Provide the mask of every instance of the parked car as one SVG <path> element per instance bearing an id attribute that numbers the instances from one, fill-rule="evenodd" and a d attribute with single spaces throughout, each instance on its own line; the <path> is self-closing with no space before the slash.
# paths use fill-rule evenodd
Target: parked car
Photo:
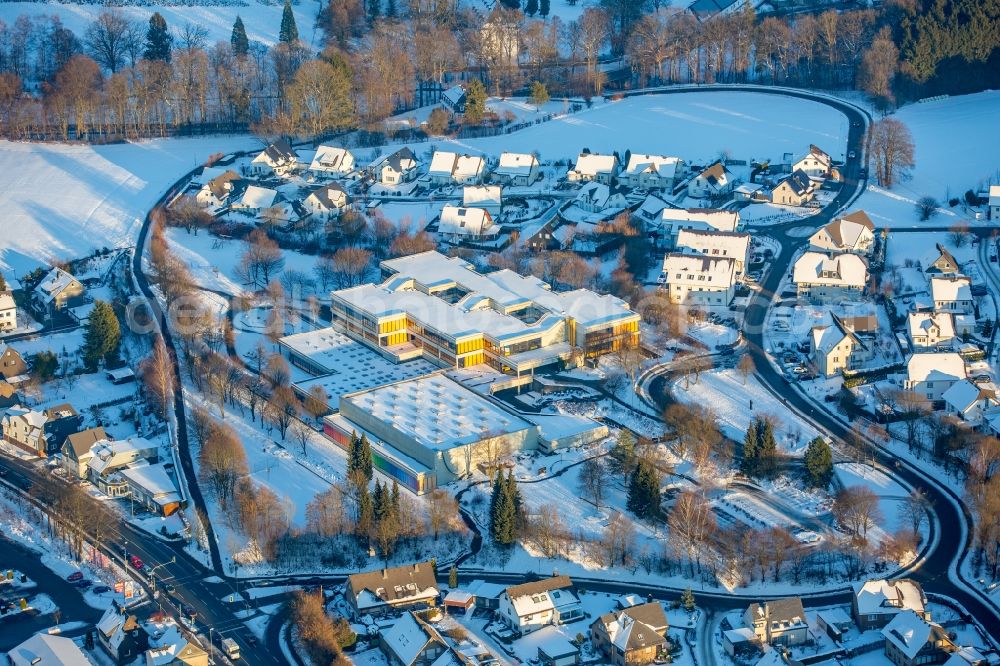
<path id="1" fill-rule="evenodd" d="M 111 587 L 104 585 L 101 585 L 94 587 L 93 592 L 97 594 L 103 594 L 107 593 L 111 591 Z"/>
<path id="2" fill-rule="evenodd" d="M 850 159 L 854 159 L 856 156 L 856 152 L 852 150 L 850 152 L 849 150 L 848 157 Z"/>
<path id="3" fill-rule="evenodd" d="M 88 589 L 93 585 L 93 581 L 85 579 L 79 581 L 75 584 L 77 588 L 84 589 Z"/>
<path id="4" fill-rule="evenodd" d="M 67 577 L 67 581 L 72 582 L 77 582 L 83 580 L 84 576 L 82 572 L 77 571 L 77 572 L 72 573 Z"/>

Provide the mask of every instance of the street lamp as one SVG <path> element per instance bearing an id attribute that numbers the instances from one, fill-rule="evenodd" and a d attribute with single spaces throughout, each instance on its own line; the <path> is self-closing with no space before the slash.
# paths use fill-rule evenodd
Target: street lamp
<path id="1" fill-rule="evenodd" d="M 168 562 L 164 562 L 151 568 L 147 573 L 149 580 L 149 582 L 155 596 L 157 591 L 156 586 L 156 580 L 154 574 L 156 570 L 169 564 L 174 564 L 176 561 L 176 555 Z"/>

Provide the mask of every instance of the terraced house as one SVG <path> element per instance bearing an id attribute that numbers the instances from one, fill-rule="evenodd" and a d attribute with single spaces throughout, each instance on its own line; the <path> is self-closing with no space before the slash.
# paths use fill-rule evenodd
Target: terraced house
<path id="1" fill-rule="evenodd" d="M 483 275 L 465 261 L 432 251 L 385 261 L 381 264 L 384 280 L 381 284 L 368 284 L 331 293 L 331 306 L 334 322 L 349 334 L 397 362 L 423 356 L 444 367 L 462 368 L 484 363 L 506 374 L 521 376 L 543 368 L 560 368 L 581 356 L 596 357 L 639 342 L 639 316 L 620 298 L 583 289 L 556 293 L 545 281 L 504 269 Z"/>

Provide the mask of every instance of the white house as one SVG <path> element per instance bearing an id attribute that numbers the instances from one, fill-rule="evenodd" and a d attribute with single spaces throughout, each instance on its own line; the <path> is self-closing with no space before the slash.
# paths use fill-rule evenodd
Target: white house
<path id="1" fill-rule="evenodd" d="M 832 170 L 832 161 L 830 155 L 816 146 L 811 144 L 808 153 L 794 162 L 791 166 L 792 171 L 800 170 L 806 173 L 810 178 L 825 179 L 830 177 Z"/>
<path id="2" fill-rule="evenodd" d="M 805 643 L 809 637 L 808 623 L 800 597 L 790 597 L 770 600 L 762 603 L 751 603 L 743 613 L 743 622 L 746 627 L 752 630 L 759 641 L 764 644 L 789 646 Z"/>
<path id="3" fill-rule="evenodd" d="M 461 114 L 465 112 L 467 97 L 466 87 L 460 84 L 457 84 L 442 92 L 441 99 L 441 103 L 452 111 L 457 114 Z"/>
<path id="4" fill-rule="evenodd" d="M 682 229 L 678 232 L 675 246 L 678 251 L 685 254 L 692 254 L 707 257 L 725 257 L 732 258 L 735 263 L 735 271 L 738 277 L 743 273 L 749 250 L 750 242 L 750 234 L 743 233 L 693 229 Z"/>
<path id="5" fill-rule="evenodd" d="M 16 318 L 17 308 L 16 303 L 10 291 L 5 292 L 0 292 L 0 331 L 7 331 L 14 330 L 17 326 L 17 322 Z"/>
<path id="6" fill-rule="evenodd" d="M 512 630 L 525 634 L 538 630 L 545 626 L 572 623 L 584 618 L 584 613 L 581 603 L 574 590 L 572 582 L 568 576 L 562 575 L 509 587 L 501 594 L 498 612 L 500 616 Z"/>
<path id="7" fill-rule="evenodd" d="M 498 185 L 490 185 L 474 186 L 467 186 L 463 188 L 463 205 L 466 207 L 477 207 L 487 210 L 495 218 L 499 216 L 502 212 L 502 188 Z"/>
<path id="8" fill-rule="evenodd" d="M 867 344 L 858 337 L 850 324 L 833 313 L 829 313 L 828 321 L 823 324 L 812 328 L 810 339 L 810 356 L 819 373 L 828 377 L 841 373 L 845 370 L 858 370 L 872 358 L 872 351 Z"/>
<path id="9" fill-rule="evenodd" d="M 666 288 L 670 302 L 680 304 L 698 306 L 727 307 L 734 297 L 736 277 L 735 259 L 727 257 L 701 256 L 691 254 L 669 253 L 664 257 L 663 272 L 659 280 Z"/>
<path id="10" fill-rule="evenodd" d="M 411 181 L 416 178 L 419 163 L 414 154 L 409 148 L 402 148 L 382 159 L 376 166 L 376 171 L 380 182 L 384 185 L 396 185 Z"/>
<path id="11" fill-rule="evenodd" d="M 902 381 L 902 389 L 916 393 L 929 401 L 939 401 L 947 390 L 960 381 L 967 378 L 967 374 L 965 362 L 959 354 L 954 352 L 924 352 L 912 354 L 907 361 L 905 374 Z"/>
<path id="12" fill-rule="evenodd" d="M 248 213 L 257 214 L 273 206 L 277 198 L 278 194 L 276 190 L 255 185 L 249 185 L 244 191 L 240 198 L 229 205 L 232 210 L 244 211 Z"/>
<path id="13" fill-rule="evenodd" d="M 740 216 L 738 211 L 705 208 L 683 209 L 664 207 L 659 211 L 659 215 L 655 217 L 645 225 L 648 231 L 655 231 L 661 234 L 665 244 L 669 247 L 675 247 L 679 233 L 683 229 L 699 231 L 714 231 L 730 233 L 736 232 L 739 228 L 740 222 Z"/>
<path id="14" fill-rule="evenodd" d="M 468 207 L 460 207 L 448 205 L 443 207 L 439 220 L 438 233 L 444 238 L 455 241 L 468 240 L 480 240 L 488 238 L 495 238 L 499 233 L 499 226 L 494 224 L 490 213 L 482 208 Z"/>
<path id="15" fill-rule="evenodd" d="M 297 156 L 289 143 L 281 138 L 270 145 L 253 159 L 249 168 L 250 173 L 257 176 L 284 176 L 293 172 L 299 164 Z"/>
<path id="16" fill-rule="evenodd" d="M 443 185 L 451 183 L 460 183 L 475 184 L 481 182 L 486 164 L 481 156 L 459 155 L 455 153 L 442 151 L 434 151 L 428 174 L 432 183 Z"/>
<path id="17" fill-rule="evenodd" d="M 913 349 L 922 349 L 946 347 L 951 346 L 955 336 L 955 328 L 953 315 L 948 312 L 909 312 L 907 318 L 907 330 Z"/>
<path id="18" fill-rule="evenodd" d="M 801 206 L 813 199 L 815 188 L 809 176 L 803 171 L 797 170 L 779 180 L 772 188 L 770 194 L 770 203 L 778 205 Z"/>
<path id="19" fill-rule="evenodd" d="M 793 269 L 793 281 L 796 285 L 798 297 L 806 299 L 813 303 L 827 303 L 837 300 L 858 298 L 863 292 L 868 279 L 867 263 L 857 254 L 842 253 L 831 256 L 817 252 L 810 251 L 804 253 L 795 263 Z"/>
<path id="20" fill-rule="evenodd" d="M 853 584 L 852 614 L 858 627 L 861 631 L 884 627 L 898 614 L 906 610 L 910 610 L 929 620 L 931 615 L 927 609 L 927 600 L 919 583 L 910 579 L 875 579 Z"/>
<path id="21" fill-rule="evenodd" d="M 205 183 L 195 196 L 196 201 L 202 208 L 219 208 L 226 204 L 230 197 L 240 189 L 241 176 L 234 171 L 228 170 Z"/>
<path id="22" fill-rule="evenodd" d="M 52 269 L 34 289 L 32 295 L 35 308 L 49 318 L 53 317 L 56 312 L 65 308 L 81 304 L 85 290 L 83 284 L 72 275 L 57 267 Z"/>
<path id="23" fill-rule="evenodd" d="M 309 170 L 315 173 L 333 176 L 342 176 L 351 173 L 355 166 L 355 158 L 349 150 L 340 147 L 325 145 L 320 145 L 316 150 L 314 157 L 310 165 Z"/>
<path id="24" fill-rule="evenodd" d="M 7 657 L 13 666 L 92 666 L 92 662 L 71 638 L 44 633 L 37 633 L 13 648 L 7 653 Z"/>
<path id="25" fill-rule="evenodd" d="M 593 213 L 600 213 L 608 211 L 622 210 L 627 207 L 628 203 L 623 193 L 600 182 L 592 181 L 585 184 L 580 190 L 574 201 L 575 205 L 583 210 Z"/>
<path id="26" fill-rule="evenodd" d="M 492 173 L 493 180 L 499 183 L 517 186 L 529 186 L 537 180 L 539 175 L 539 163 L 535 155 L 522 153 L 502 152 L 497 167 Z"/>
<path id="27" fill-rule="evenodd" d="M 994 220 L 1000 220 L 1000 185 L 991 185 L 989 189 L 988 214 L 989 219 Z"/>
<path id="28" fill-rule="evenodd" d="M 981 387 L 966 379 L 955 383 L 941 395 L 948 413 L 966 422 L 972 427 L 978 428 L 983 424 L 984 414 L 1000 405 L 994 388 Z"/>
<path id="29" fill-rule="evenodd" d="M 618 176 L 618 182 L 623 185 L 631 187 L 651 189 L 673 189 L 678 174 L 683 168 L 683 162 L 680 158 L 657 155 L 631 154 L 625 169 Z"/>
<path id="30" fill-rule="evenodd" d="M 930 289 L 935 311 L 962 314 L 972 314 L 974 310 L 971 288 L 971 280 L 964 276 L 944 276 L 930 278 Z"/>
<path id="31" fill-rule="evenodd" d="M 694 199 L 717 198 L 722 197 L 732 192 L 737 183 L 735 175 L 720 161 L 716 161 L 703 170 L 688 183 L 688 195 Z"/>
<path id="32" fill-rule="evenodd" d="M 567 172 L 567 179 L 572 182 L 596 181 L 606 185 L 610 185 L 619 172 L 620 166 L 616 156 L 591 153 L 581 153 L 578 157 L 575 167 Z"/>
<path id="33" fill-rule="evenodd" d="M 304 200 L 303 205 L 309 213 L 323 219 L 329 219 L 337 217 L 347 207 L 348 199 L 346 192 L 335 182 L 315 188 Z"/>
<path id="34" fill-rule="evenodd" d="M 849 252 L 868 256 L 872 251 L 875 239 L 874 225 L 868 216 L 864 211 L 859 210 L 835 219 L 814 233 L 809 239 L 810 247 L 819 251 L 832 252 Z"/>

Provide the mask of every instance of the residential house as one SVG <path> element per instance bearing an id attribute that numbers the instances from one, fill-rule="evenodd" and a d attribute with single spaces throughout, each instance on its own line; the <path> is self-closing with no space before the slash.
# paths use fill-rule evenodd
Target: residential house
<path id="1" fill-rule="evenodd" d="M 723 648 L 726 654 L 732 657 L 754 654 L 759 653 L 761 646 L 761 641 L 757 637 L 753 630 L 747 627 L 737 627 L 722 632 L 723 642 Z"/>
<path id="2" fill-rule="evenodd" d="M 667 254 L 664 259 L 663 270 L 659 281 L 667 290 L 668 297 L 671 303 L 694 306 L 728 307 L 735 295 L 736 273 L 735 259 L 727 257 L 701 256 L 674 252 Z"/>
<path id="3" fill-rule="evenodd" d="M 810 144 L 808 153 L 794 162 L 791 166 L 792 171 L 801 171 L 811 178 L 824 179 L 829 178 L 832 174 L 833 166 L 831 157 L 826 152 L 814 145 Z"/>
<path id="4" fill-rule="evenodd" d="M 650 218 L 646 218 L 647 212 L 639 213 L 647 232 L 658 234 L 658 237 L 663 239 L 662 244 L 669 248 L 676 248 L 678 236 L 682 229 L 697 231 L 716 231 L 730 233 L 736 232 L 740 226 L 740 216 L 738 211 L 724 210 L 707 208 L 681 209 L 665 206 L 659 210 L 658 214 Z"/>
<path id="5" fill-rule="evenodd" d="M 807 251 L 793 264 L 793 280 L 797 289 L 797 296 L 813 303 L 828 303 L 839 300 L 857 300 L 863 292 L 868 280 L 868 268 L 866 262 L 856 254 L 842 253 L 831 256 L 817 252 Z"/>
<path id="6" fill-rule="evenodd" d="M 461 83 L 443 91 L 441 95 L 441 102 L 446 108 L 450 109 L 453 113 L 460 114 L 464 114 L 467 101 L 467 95 L 465 87 Z"/>
<path id="7" fill-rule="evenodd" d="M 503 152 L 500 157 L 498 165 L 491 175 L 492 180 L 498 183 L 514 186 L 530 186 L 539 178 L 539 163 L 536 155 L 521 153 Z"/>
<path id="8" fill-rule="evenodd" d="M 500 616 L 513 631 L 523 634 L 530 633 L 548 625 L 556 625 L 574 622 L 583 618 L 584 614 L 580 601 L 573 588 L 573 583 L 568 576 L 562 575 L 509 587 L 501 594 L 498 612 Z"/>
<path id="9" fill-rule="evenodd" d="M 627 207 L 628 203 L 623 193 L 616 187 L 606 185 L 600 182 L 592 181 L 586 183 L 580 190 L 574 201 L 575 205 L 585 211 L 592 213 L 600 213 L 620 211 Z"/>
<path id="10" fill-rule="evenodd" d="M 492 217 L 488 211 L 482 208 L 473 207 L 469 208 L 445 205 L 439 217 L 438 232 L 443 238 L 453 242 L 470 241 L 479 241 L 496 238 L 500 231 L 499 226 L 493 223 Z"/>
<path id="11" fill-rule="evenodd" d="M 910 312 L 907 316 L 907 329 L 911 344 L 914 349 L 946 348 L 951 346 L 956 336 L 955 331 L 954 316 L 949 312 Z"/>
<path id="12" fill-rule="evenodd" d="M 259 177 L 276 176 L 286 176 L 292 173 L 299 165 L 298 157 L 287 140 L 279 139 L 270 145 L 253 159 L 248 170 L 251 174 Z"/>
<path id="13" fill-rule="evenodd" d="M 911 579 L 899 579 L 893 580 L 877 579 L 853 584 L 852 613 L 859 630 L 864 631 L 885 627 L 897 614 L 907 610 L 914 611 L 926 620 L 930 620 L 930 614 L 927 610 L 927 600 L 919 583 Z"/>
<path id="14" fill-rule="evenodd" d="M 32 299 L 36 309 L 45 319 L 51 319 L 56 312 L 82 303 L 85 289 L 81 282 L 61 268 L 53 268 L 33 290 Z"/>
<path id="15" fill-rule="evenodd" d="M 18 351 L 14 348 L 0 341 L 0 379 L 9 380 L 19 377 L 28 373 L 29 369 L 26 363 Z"/>
<path id="16" fill-rule="evenodd" d="M 973 314 L 975 310 L 973 300 L 970 278 L 963 276 L 942 276 L 930 278 L 930 287 L 931 297 L 936 312 L 947 312 L 955 314 Z"/>
<path id="17" fill-rule="evenodd" d="M 255 185 L 249 185 L 242 193 L 239 197 L 230 204 L 230 209 L 236 211 L 241 211 L 255 216 L 272 207 L 278 198 L 278 194 L 276 190 Z"/>
<path id="18" fill-rule="evenodd" d="M 946 662 L 946 666 L 988 666 L 989 660 L 975 648 L 970 646 L 960 647 L 960 648 L 951 654 Z"/>
<path id="19" fill-rule="evenodd" d="M 379 633 L 379 645 L 390 666 L 429 666 L 450 650 L 448 645 L 435 627 L 426 622 L 413 612 L 406 612 L 393 625 Z"/>
<path id="20" fill-rule="evenodd" d="M 477 184 L 481 182 L 484 174 L 485 162 L 481 156 L 465 155 L 442 151 L 434 151 L 428 173 L 432 184 L 445 185 L 453 183 L 468 184 Z"/>
<path id="21" fill-rule="evenodd" d="M 164 464 L 142 464 L 123 468 L 118 473 L 126 480 L 129 496 L 148 511 L 160 516 L 170 516 L 183 506 L 181 497 L 173 480 L 167 472 Z"/>
<path id="22" fill-rule="evenodd" d="M 498 218 L 502 213 L 502 188 L 498 185 L 488 185 L 474 186 L 467 186 L 463 188 L 463 206 L 481 208 L 489 212 L 494 219 Z"/>
<path id="23" fill-rule="evenodd" d="M 574 666 L 580 663 L 580 646 L 574 642 L 574 637 L 570 636 L 562 627 L 552 626 L 545 626 L 535 632 L 521 643 L 529 648 L 534 646 L 539 666 Z"/>
<path id="24" fill-rule="evenodd" d="M 732 192 L 737 183 L 737 177 L 720 161 L 716 161 L 704 169 L 688 182 L 688 195 L 695 199 L 718 199 L 724 197 Z"/>
<path id="25" fill-rule="evenodd" d="M 323 144 L 317 147 L 315 154 L 309 168 L 311 172 L 331 177 L 349 175 L 355 168 L 355 159 L 352 153 L 345 148 Z"/>
<path id="26" fill-rule="evenodd" d="M 149 647 L 148 636 L 144 627 L 140 625 L 136 616 L 129 614 L 115 602 L 112 603 L 96 626 L 98 641 L 111 658 L 118 664 L 125 664 L 133 661 Z"/>
<path id="27" fill-rule="evenodd" d="M 626 167 L 618 176 L 618 181 L 621 185 L 635 188 L 672 190 L 678 175 L 683 169 L 684 162 L 680 158 L 657 155 L 630 154 Z"/>
<path id="28" fill-rule="evenodd" d="M 35 634 L 9 651 L 7 657 L 13 666 L 92 666 L 92 662 L 72 639 L 57 635 L 42 632 Z"/>
<path id="29" fill-rule="evenodd" d="M 827 377 L 839 374 L 846 370 L 856 370 L 861 368 L 872 359 L 872 349 L 856 335 L 852 327 L 840 317 L 830 312 L 826 323 L 812 328 L 810 339 L 810 356 L 819 373 Z"/>
<path id="30" fill-rule="evenodd" d="M 499 600 L 505 589 L 503 584 L 487 582 L 483 580 L 475 580 L 466 586 L 466 590 L 473 595 L 474 603 L 475 607 L 480 609 L 495 610 L 499 609 Z"/>
<path id="31" fill-rule="evenodd" d="M 9 383 L 3 380 L 0 380 L 0 409 L 6 409 L 15 405 L 20 401 L 15 388 Z"/>
<path id="32" fill-rule="evenodd" d="M 417 176 L 419 163 L 412 150 L 408 148 L 402 148 L 382 159 L 375 167 L 379 182 L 385 185 L 397 185 L 414 180 Z"/>
<path id="33" fill-rule="evenodd" d="M 735 271 L 737 278 L 743 274 L 749 251 L 750 243 L 750 234 L 709 230 L 681 229 L 678 233 L 675 245 L 678 252 L 706 257 L 728 257 L 733 259 L 735 263 Z"/>
<path id="34" fill-rule="evenodd" d="M 911 391 L 932 402 L 940 401 L 944 393 L 956 383 L 968 377 L 964 359 L 956 352 L 926 352 L 912 354 L 906 364 L 906 370 L 902 383 L 902 388 L 907 391 Z"/>
<path id="35" fill-rule="evenodd" d="M 1000 185 L 991 185 L 989 189 L 988 212 L 988 218 L 991 220 L 1000 220 Z"/>
<path id="36" fill-rule="evenodd" d="M 17 307 L 11 291 L 0 292 L 0 332 L 13 331 L 17 326 Z"/>
<path id="37" fill-rule="evenodd" d="M 1000 404 L 997 398 L 995 387 L 980 386 L 966 379 L 955 383 L 943 393 L 942 397 L 947 412 L 974 428 L 980 428 L 984 423 L 984 417 L 988 411 L 996 409 Z"/>
<path id="38" fill-rule="evenodd" d="M 868 216 L 864 211 L 859 210 L 835 219 L 814 233 L 809 239 L 810 248 L 820 251 L 834 253 L 848 252 L 863 255 L 870 255 L 873 249 L 875 238 L 874 225 Z"/>
<path id="39" fill-rule="evenodd" d="M 219 209 L 226 205 L 230 199 L 239 194 L 243 188 L 242 178 L 236 171 L 228 170 L 206 182 L 195 195 L 195 202 L 204 208 Z"/>
<path id="40" fill-rule="evenodd" d="M 439 594 L 432 562 L 419 563 L 355 574 L 348 577 L 345 597 L 356 613 L 362 615 L 385 611 L 391 608 L 402 608 L 414 606 L 433 606 Z"/>
<path id="41" fill-rule="evenodd" d="M 771 189 L 770 200 L 771 204 L 794 206 L 802 206 L 813 199 L 815 191 L 813 183 L 805 172 L 798 170 L 780 179 Z"/>
<path id="42" fill-rule="evenodd" d="M 16 405 L 8 409 L 0 421 L 0 426 L 5 440 L 41 457 L 45 457 L 59 451 L 68 435 L 79 430 L 83 418 L 68 404 L 64 404 L 41 411 L 37 411 Z"/>
<path id="43" fill-rule="evenodd" d="M 330 183 L 316 187 L 303 201 L 304 208 L 311 214 L 322 220 L 327 220 L 338 217 L 348 204 L 348 198 L 346 193 L 338 183 Z"/>
<path id="44" fill-rule="evenodd" d="M 591 153 L 581 153 L 578 157 L 575 167 L 567 172 L 567 179 L 572 182 L 582 182 L 595 181 L 610 186 L 620 170 L 620 165 L 616 156 Z"/>
<path id="45" fill-rule="evenodd" d="M 660 602 L 651 602 L 632 606 L 601 616 L 590 625 L 590 637 L 593 647 L 601 652 L 613 666 L 626 666 L 650 664 L 660 655 L 667 643 L 665 636 L 669 625 Z"/>
<path id="46" fill-rule="evenodd" d="M 149 620 L 143 624 L 148 636 L 149 646 L 145 656 L 145 666 L 208 666 L 209 662 L 208 653 L 183 630 L 173 618 L 168 617 L 160 620 Z"/>
<path id="47" fill-rule="evenodd" d="M 92 447 L 98 442 L 109 438 L 101 425 L 68 435 L 61 448 L 63 467 L 68 478 L 85 479 L 89 474 L 89 463 L 93 455 Z"/>
<path id="48" fill-rule="evenodd" d="M 953 255 L 939 243 L 936 246 L 938 256 L 930 262 L 925 270 L 925 273 L 937 275 L 958 275 L 960 272 L 960 265 Z"/>
<path id="49" fill-rule="evenodd" d="M 750 628 L 761 642 L 766 644 L 791 646 L 805 643 L 808 638 L 808 625 L 801 599 L 797 596 L 750 604 L 742 616 L 746 627 Z"/>
<path id="50" fill-rule="evenodd" d="M 953 643 L 944 629 L 938 624 L 929 621 L 912 611 L 907 610 L 896 615 L 881 631 L 885 639 L 884 654 L 894 666 L 924 666 L 932 664 L 941 664 L 948 660 L 951 654 L 958 651 L 958 646 Z"/>
<path id="51" fill-rule="evenodd" d="M 140 437 L 123 440 L 102 439 L 92 446 L 87 464 L 87 479 L 103 493 L 111 497 L 124 497 L 130 494 L 129 482 L 119 473 L 122 469 L 138 464 L 149 464 L 156 463 L 158 458 L 158 445 Z"/>

